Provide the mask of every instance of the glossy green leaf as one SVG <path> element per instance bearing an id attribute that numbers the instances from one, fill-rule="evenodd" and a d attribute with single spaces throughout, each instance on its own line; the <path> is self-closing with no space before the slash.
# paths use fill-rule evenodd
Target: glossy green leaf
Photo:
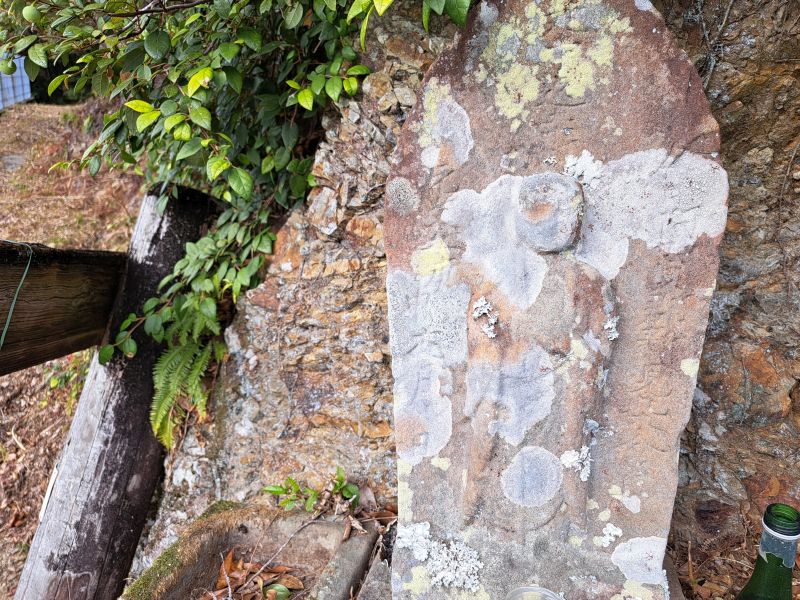
<path id="1" fill-rule="evenodd" d="M 205 129 L 210 130 L 212 123 L 212 118 L 209 110 L 204 107 L 194 107 L 189 109 L 189 117 L 192 122 Z"/>
<path id="2" fill-rule="evenodd" d="M 177 155 L 175 159 L 179 161 L 192 156 L 199 152 L 202 147 L 201 140 L 198 138 L 193 138 L 183 145 Z"/>
<path id="3" fill-rule="evenodd" d="M 151 112 L 155 110 L 153 106 L 149 103 L 145 101 L 139 100 L 132 100 L 125 103 L 125 106 L 139 113 L 147 113 Z"/>
<path id="4" fill-rule="evenodd" d="M 170 132 L 175 126 L 185 121 L 187 117 L 182 114 L 173 114 L 165 119 L 164 124 L 164 128 L 166 132 Z"/>
<path id="5" fill-rule="evenodd" d="M 213 76 L 213 70 L 207 67 L 197 71 L 190 79 L 187 86 L 187 94 L 192 97 L 201 87 L 206 88 L 209 86 Z"/>
<path id="6" fill-rule="evenodd" d="M 308 88 L 304 88 L 298 92 L 297 99 L 300 105 L 308 110 L 312 110 L 314 101 L 314 96 L 312 91 Z"/>
<path id="7" fill-rule="evenodd" d="M 207 162 L 206 168 L 208 179 L 212 182 L 231 166 L 230 162 L 225 156 L 213 155 Z"/>
<path id="8" fill-rule="evenodd" d="M 325 85 L 325 90 L 327 95 L 335 102 L 339 99 L 343 86 L 342 78 L 335 76 L 328 79 Z"/>
<path id="9" fill-rule="evenodd" d="M 35 44 L 28 49 L 27 56 L 33 63 L 42 68 L 46 68 L 48 63 L 47 62 L 47 55 L 44 46 L 41 44 Z"/>
<path id="10" fill-rule="evenodd" d="M 169 34 L 163 30 L 157 30 L 150 33 L 144 42 L 145 51 L 155 60 L 160 60 L 167 55 L 171 47 L 171 42 Z"/>
<path id="11" fill-rule="evenodd" d="M 254 184 L 252 178 L 248 172 L 238 167 L 235 167 L 229 172 L 228 181 L 235 193 L 242 197 L 242 198 L 249 199 L 252 195 Z"/>
<path id="12" fill-rule="evenodd" d="M 140 114 L 136 121 L 136 127 L 137 131 L 142 132 L 150 126 L 159 118 L 161 114 L 160 110 L 154 110 L 149 112 Z"/>
<path id="13" fill-rule="evenodd" d="M 56 77 L 52 80 L 48 86 L 48 96 L 52 96 L 52 95 L 58 88 L 67 78 L 67 75 L 62 74 Z"/>
<path id="14" fill-rule="evenodd" d="M 219 50 L 220 53 L 226 60 L 231 61 L 237 56 L 240 50 L 240 46 L 235 43 L 224 43 L 220 45 Z"/>

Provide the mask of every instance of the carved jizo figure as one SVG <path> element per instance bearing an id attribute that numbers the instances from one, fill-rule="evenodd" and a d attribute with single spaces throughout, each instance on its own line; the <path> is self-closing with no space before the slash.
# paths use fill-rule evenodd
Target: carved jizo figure
<path id="1" fill-rule="evenodd" d="M 515 586 L 542 585 L 570 600 L 663 600 L 669 597 L 662 565 L 676 486 L 678 437 L 688 419 L 726 214 L 727 178 L 716 159 L 719 138 L 698 78 L 648 0 L 513 0 L 475 5 L 465 34 L 433 65 L 399 143 L 399 161 L 387 185 L 385 226 L 389 273 L 387 278 L 399 473 L 400 522 L 393 564 L 394 599 L 474 598 L 500 600 Z"/>

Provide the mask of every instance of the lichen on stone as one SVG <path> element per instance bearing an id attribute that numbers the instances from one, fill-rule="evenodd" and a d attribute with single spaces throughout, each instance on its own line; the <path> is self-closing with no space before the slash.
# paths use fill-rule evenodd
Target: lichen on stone
<path id="1" fill-rule="evenodd" d="M 395 544 L 396 548 L 409 550 L 414 559 L 424 563 L 425 574 L 414 575 L 414 567 L 411 574 L 415 580 L 419 577 L 428 581 L 429 585 L 477 592 L 480 587 L 479 575 L 483 566 L 478 553 L 461 540 L 452 540 L 445 543 L 431 538 L 429 522 L 422 522 L 399 526 Z M 404 585 L 404 589 L 413 589 Z"/>
<path id="2" fill-rule="evenodd" d="M 411 128 L 417 132 L 419 144 L 423 148 L 421 159 L 424 166 L 431 169 L 439 165 L 441 150 L 447 146 L 457 166 L 465 164 L 474 145 L 468 113 L 452 97 L 450 85 L 434 77 L 425 86 L 422 96 L 422 119 Z"/>
<path id="3" fill-rule="evenodd" d="M 578 473 L 579 477 L 582 482 L 587 482 L 591 473 L 591 464 L 592 460 L 590 454 L 590 448 L 587 446 L 582 446 L 580 450 L 570 449 L 561 454 L 560 460 L 564 468 L 572 470 Z"/>
<path id="4" fill-rule="evenodd" d="M 555 381 L 553 365 L 549 355 L 540 347 L 534 345 L 518 362 L 499 364 L 475 360 L 469 365 L 466 377 L 467 392 L 464 413 L 473 418 L 480 413 L 496 414 L 496 418 L 489 422 L 488 429 L 490 434 L 498 434 L 510 444 L 519 445 L 530 428 L 547 417 L 550 413 L 555 394 Z"/>
<path id="5" fill-rule="evenodd" d="M 501 483 L 504 495 L 515 504 L 526 507 L 539 508 L 544 506 L 553 500 L 561 489 L 563 478 L 563 469 L 559 458 L 544 448 L 537 446 L 529 446 L 521 449 L 501 475 Z"/>

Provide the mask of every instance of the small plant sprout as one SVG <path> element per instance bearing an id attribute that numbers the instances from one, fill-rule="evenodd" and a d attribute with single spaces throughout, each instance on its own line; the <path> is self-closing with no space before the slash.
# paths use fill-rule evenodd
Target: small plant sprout
<path id="1" fill-rule="evenodd" d="M 278 505 L 288 511 L 302 509 L 310 513 L 320 514 L 333 510 L 334 514 L 352 511 L 359 507 L 360 493 L 357 485 L 348 481 L 345 472 L 341 467 L 337 467 L 336 472 L 322 491 L 306 486 L 301 486 L 293 477 L 287 477 L 281 485 L 272 485 L 262 488 L 262 492 L 278 496 Z"/>

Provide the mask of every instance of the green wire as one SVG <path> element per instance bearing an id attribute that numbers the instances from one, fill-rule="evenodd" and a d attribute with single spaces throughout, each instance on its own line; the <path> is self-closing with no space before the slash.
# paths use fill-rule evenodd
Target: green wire
<path id="1" fill-rule="evenodd" d="M 33 254 L 33 250 L 29 244 L 22 242 L 16 242 L 8 240 L 2 240 L 2 241 L 27 247 L 29 254 L 28 261 L 14 295 L 10 306 L 8 314 L 2 333 L 0 336 L 0 350 L 2 350 L 5 338 L 10 326 L 13 313 L 18 297 L 28 273 L 32 260 Z"/>

